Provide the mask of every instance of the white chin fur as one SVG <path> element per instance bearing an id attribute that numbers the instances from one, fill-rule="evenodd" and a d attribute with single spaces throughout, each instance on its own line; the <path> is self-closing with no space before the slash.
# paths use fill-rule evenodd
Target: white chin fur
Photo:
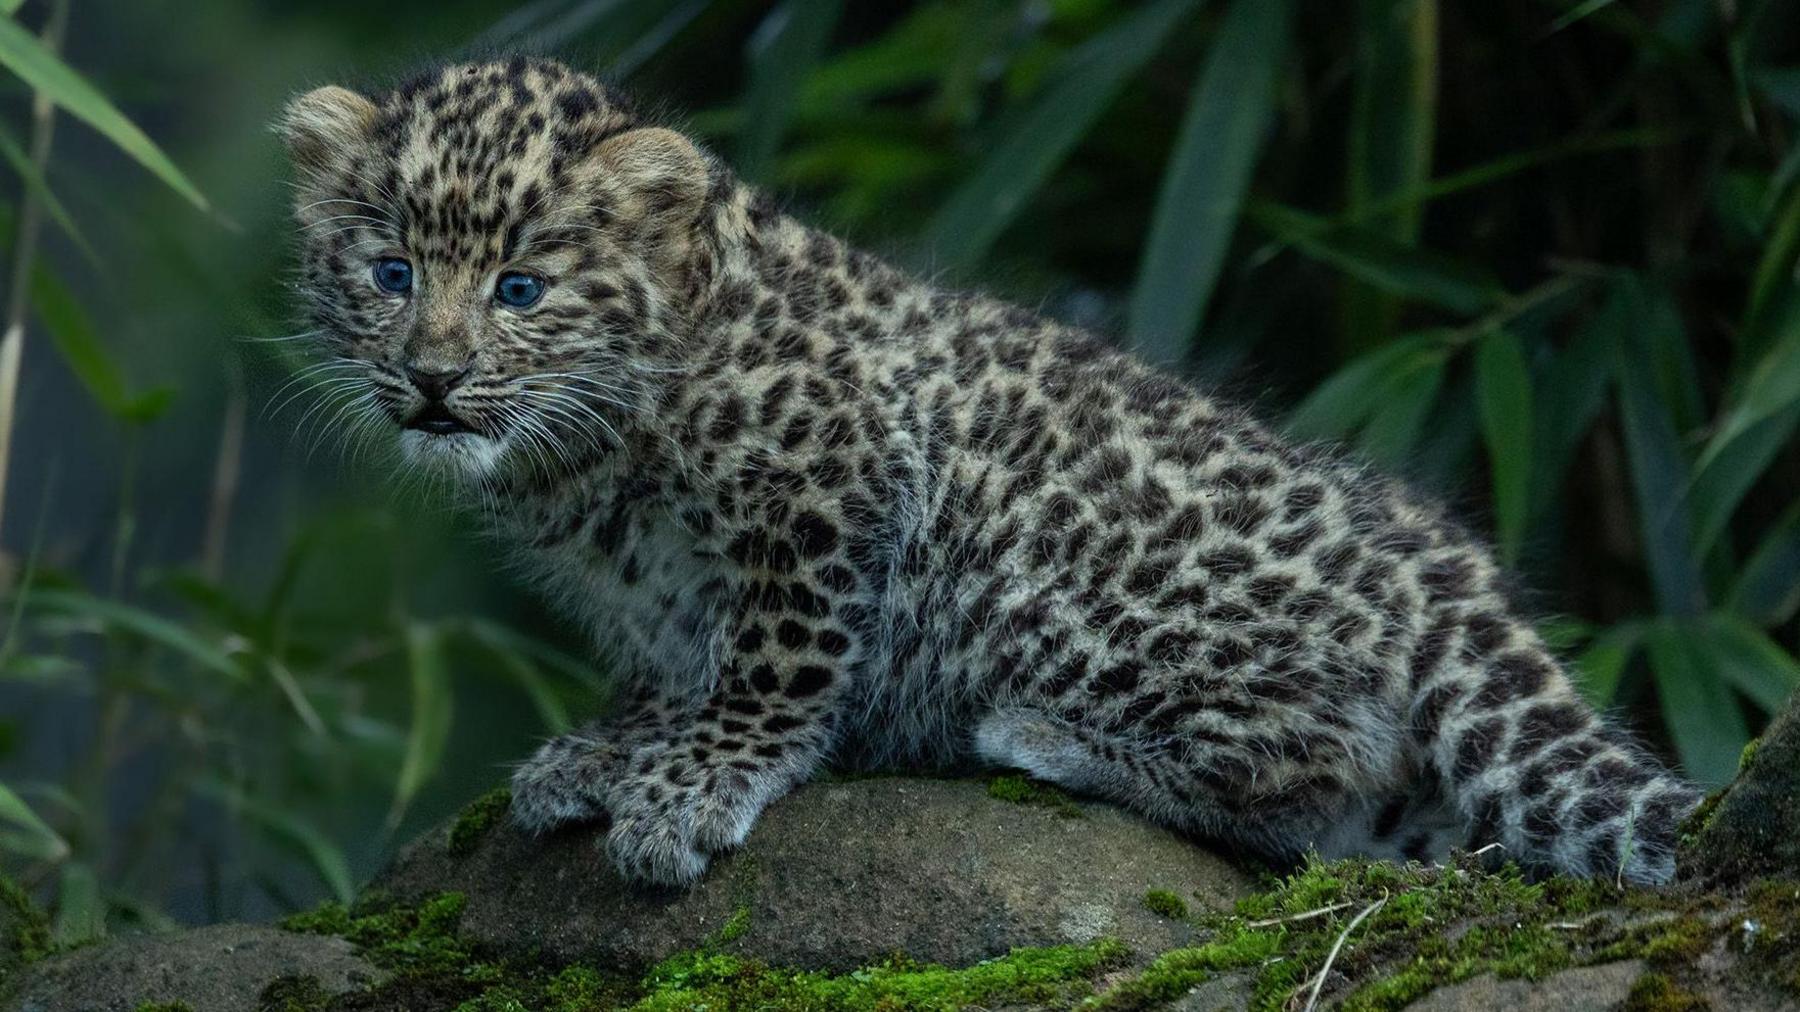
<path id="1" fill-rule="evenodd" d="M 503 443 L 480 434 L 462 433 L 439 435 L 409 429 L 401 431 L 400 448 L 406 459 L 462 478 L 479 479 L 494 473 L 499 467 L 505 448 Z"/>

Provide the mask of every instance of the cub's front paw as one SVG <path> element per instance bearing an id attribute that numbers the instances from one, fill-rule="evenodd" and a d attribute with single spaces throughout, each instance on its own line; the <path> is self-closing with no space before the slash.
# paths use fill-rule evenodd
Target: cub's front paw
<path id="1" fill-rule="evenodd" d="M 511 781 L 512 795 L 510 817 L 515 824 L 532 833 L 543 833 L 565 824 L 598 821 L 607 813 L 602 790 L 614 774 L 612 749 L 582 731 L 551 739 L 515 770 Z"/>
<path id="2" fill-rule="evenodd" d="M 703 874 L 714 855 L 743 843 L 763 804 L 746 776 L 736 774 L 709 780 L 709 789 L 674 787 L 662 782 L 633 785 L 619 791 L 610 807 L 613 822 L 605 843 L 608 854 L 624 877 L 653 885 L 688 886 Z"/>

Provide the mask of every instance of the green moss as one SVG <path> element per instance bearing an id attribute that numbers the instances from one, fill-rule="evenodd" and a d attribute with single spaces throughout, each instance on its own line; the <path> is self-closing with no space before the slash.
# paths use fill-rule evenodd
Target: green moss
<path id="1" fill-rule="evenodd" d="M 718 947 L 726 945 L 741 938 L 750 928 L 752 920 L 751 908 L 746 904 L 737 907 L 726 921 L 708 941 L 708 947 Z"/>
<path id="2" fill-rule="evenodd" d="M 136 1006 L 135 1012 L 195 1012 L 189 1003 L 182 1001 L 172 1001 L 170 1002 L 143 1002 Z"/>
<path id="3" fill-rule="evenodd" d="M 1228 927 L 1219 938 L 1203 946 L 1173 950 L 1160 956 L 1142 972 L 1090 1003 L 1092 1007 L 1109 1010 L 1147 1009 L 1172 1000 L 1221 971 L 1257 966 L 1274 957 L 1280 949 L 1283 937 L 1280 931 L 1235 930 Z"/>
<path id="4" fill-rule="evenodd" d="M 42 958 L 51 951 L 52 943 L 48 919 L 32 902 L 22 889 L 0 874 L 0 986 L 4 986 L 16 966 Z"/>
<path id="5" fill-rule="evenodd" d="M 257 1012 L 323 1012 L 328 1006 L 331 996 L 322 986 L 316 977 L 309 975 L 285 975 L 276 978 L 264 987 L 258 998 Z"/>
<path id="6" fill-rule="evenodd" d="M 1010 803 L 1050 808 L 1063 818 L 1084 818 L 1086 813 L 1064 792 L 1053 785 L 1033 780 L 1021 775 L 1004 775 L 992 779 L 988 785 L 988 793 L 990 797 Z"/>
<path id="7" fill-rule="evenodd" d="M 644 981 L 645 995 L 631 1007 L 634 1012 L 689 1012 L 696 1009 L 755 1009 L 782 1012 L 825 1009 L 834 1012 L 883 1012 L 953 1010 L 976 1004 L 1065 1002 L 1088 991 L 1096 973 L 1123 960 L 1126 950 L 1117 942 L 1101 941 L 1088 945 L 1016 950 L 1007 956 L 961 969 L 916 964 L 902 959 L 842 975 L 778 969 L 718 953 L 685 954 L 661 963 Z"/>
<path id="8" fill-rule="evenodd" d="M 1682 988 L 1667 976 L 1659 973 L 1646 973 L 1634 984 L 1623 1007 L 1624 1012 L 1701 1012 L 1710 1008 L 1706 1001 Z"/>
<path id="9" fill-rule="evenodd" d="M 1748 770 L 1754 760 L 1761 743 L 1761 738 L 1753 738 L 1746 743 L 1741 752 L 1738 770 L 1740 774 Z"/>
<path id="10" fill-rule="evenodd" d="M 1187 919 L 1188 914 L 1187 904 L 1176 893 L 1166 890 L 1150 890 L 1144 895 L 1143 902 L 1146 909 L 1159 916 L 1179 920 Z"/>
<path id="11" fill-rule="evenodd" d="M 462 856 L 472 852 L 480 841 L 498 821 L 504 817 L 510 806 L 511 794 L 509 789 L 502 787 L 488 792 L 464 807 L 451 828 L 448 837 L 448 849 L 451 854 Z"/>
<path id="12" fill-rule="evenodd" d="M 425 973 L 463 968 L 473 961 L 473 952 L 455 934 L 467 899 L 462 893 L 446 892 L 429 898 L 416 907 L 365 902 L 350 910 L 337 903 L 328 903 L 315 910 L 284 919 L 281 926 L 291 931 L 340 936 L 355 944 L 363 956 L 382 968 L 410 973 Z"/>

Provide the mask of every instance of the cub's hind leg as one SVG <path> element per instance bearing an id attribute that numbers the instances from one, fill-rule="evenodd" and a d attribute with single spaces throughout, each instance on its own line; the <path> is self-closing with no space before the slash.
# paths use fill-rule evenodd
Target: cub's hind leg
<path id="1" fill-rule="evenodd" d="M 978 722 L 975 736 L 976 752 L 989 763 L 1022 769 L 1031 775 L 1077 792 L 1114 802 L 1171 827 L 1247 849 L 1276 860 L 1295 860 L 1333 834 L 1343 815 L 1357 805 L 1346 784 L 1322 770 L 1303 773 L 1268 766 L 1253 752 L 1257 745 L 1179 737 L 1145 738 L 1071 721 L 1048 710 L 1028 705 L 996 709 Z"/>

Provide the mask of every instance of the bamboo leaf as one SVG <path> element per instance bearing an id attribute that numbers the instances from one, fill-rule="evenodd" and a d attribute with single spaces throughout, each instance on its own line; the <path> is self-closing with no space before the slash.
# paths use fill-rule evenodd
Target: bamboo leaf
<path id="1" fill-rule="evenodd" d="M 17 831 L 0 834 L 0 849 L 27 859 L 51 862 L 60 860 L 69 853 L 68 844 L 16 793 L 4 784 L 0 782 L 0 822 L 12 826 Z"/>
<path id="2" fill-rule="evenodd" d="M 1381 290 L 1435 305 L 1468 317 L 1496 305 L 1505 295 L 1504 289 L 1485 271 L 1429 251 L 1406 247 L 1377 234 L 1353 228 L 1335 226 L 1327 220 L 1275 204 L 1254 201 L 1247 210 L 1257 224 L 1306 255 L 1330 265 Z"/>
<path id="3" fill-rule="evenodd" d="M 1702 470 L 1711 465 L 1729 446 L 1757 424 L 1800 405 L 1800 292 L 1784 296 L 1778 316 L 1779 324 L 1771 327 L 1767 348 L 1756 357 L 1721 424 L 1701 457 Z"/>
<path id="4" fill-rule="evenodd" d="M 478 642 L 491 653 L 531 700 L 546 728 L 553 733 L 562 733 L 572 725 L 566 708 L 535 663 L 522 653 L 511 648 L 509 643 L 484 634 L 485 626 L 475 624 L 470 630 Z"/>
<path id="5" fill-rule="evenodd" d="M 1618 288 L 1629 310 L 1616 316 L 1614 367 L 1620 394 L 1620 411 L 1636 497 L 1645 552 L 1660 609 L 1670 615 L 1696 615 L 1705 610 L 1705 590 L 1696 561 L 1692 523 L 1685 494 L 1690 481 L 1690 471 L 1671 417 L 1658 392 L 1643 334 L 1642 292 L 1639 281 L 1627 278 Z"/>
<path id="6" fill-rule="evenodd" d="M 218 645 L 180 624 L 143 609 L 116 601 L 102 599 L 76 590 L 33 590 L 27 600 L 27 607 L 80 617 L 133 634 L 174 651 L 205 668 L 235 681 L 245 681 L 249 677 L 234 658 Z"/>
<path id="7" fill-rule="evenodd" d="M 1728 686 L 1688 648 L 1692 629 L 1669 621 L 1655 627 L 1645 645 L 1660 699 L 1662 711 L 1688 776 L 1706 786 L 1721 786 L 1734 778 L 1742 749 L 1749 737 L 1748 727 Z"/>
<path id="8" fill-rule="evenodd" d="M 1104 111 L 1131 75 L 1154 55 L 1171 29 L 1190 14 L 1200 0 L 1158 0 L 1134 11 L 1110 29 L 1083 44 L 1065 59 L 1058 77 L 989 144 L 973 174 L 948 199 L 925 231 L 926 244 L 941 267 L 967 266 L 977 261 Z"/>
<path id="9" fill-rule="evenodd" d="M 1360 5 L 1358 61 L 1350 120 L 1348 163 L 1348 220 L 1405 246 L 1416 246 L 1422 211 L 1418 203 L 1404 203 L 1378 216 L 1368 210 L 1379 199 L 1420 188 L 1430 176 L 1437 96 L 1437 0 L 1362 0 Z M 1355 282 L 1348 287 L 1344 307 L 1347 338 L 1351 348 L 1367 347 L 1391 333 L 1399 305 L 1393 294 Z"/>
<path id="10" fill-rule="evenodd" d="M 103 938 L 106 934 L 106 908 L 99 881 L 93 869 L 85 862 L 73 861 L 63 865 L 60 874 L 56 907 L 51 933 L 53 943 L 60 948 L 76 947 Z"/>
<path id="11" fill-rule="evenodd" d="M 1728 600 L 1734 610 L 1764 625 L 1773 626 L 1788 622 L 1800 609 L 1800 503 L 1796 503 L 1781 517 L 1741 568 Z"/>
<path id="12" fill-rule="evenodd" d="M 12 19 L 0 19 L 0 63 L 63 109 L 92 126 L 184 198 L 203 211 L 211 210 L 208 201 L 167 156 L 98 90 L 21 25 Z"/>
<path id="13" fill-rule="evenodd" d="M 1615 336 L 1621 324 L 1618 317 L 1630 311 L 1624 297 L 1615 292 L 1577 331 L 1575 337 L 1542 374 L 1542 397 L 1534 396 L 1534 434 L 1532 515 L 1541 515 L 1554 498 L 1582 440 L 1605 407 L 1614 382 Z"/>
<path id="14" fill-rule="evenodd" d="M 1378 405 L 1358 440 L 1358 446 L 1372 460 L 1397 469 L 1405 465 L 1417 444 L 1426 419 L 1437 402 L 1446 370 L 1444 355 L 1438 354 L 1419 358 L 1396 376 L 1387 395 Z"/>
<path id="15" fill-rule="evenodd" d="M 1520 340 L 1508 330 L 1494 329 L 1479 342 L 1476 355 L 1477 392 L 1491 468 L 1494 504 L 1501 555 L 1510 564 L 1517 560 L 1529 514 L 1531 486 L 1533 415 L 1531 378 Z"/>
<path id="16" fill-rule="evenodd" d="M 132 394 L 122 373 L 103 344 L 80 302 L 55 276 L 40 268 L 32 272 L 32 301 L 55 347 L 65 362 L 94 398 L 108 413 L 123 421 L 142 423 L 154 420 L 171 402 L 174 392 L 168 388 L 154 389 L 138 395 Z"/>
<path id="17" fill-rule="evenodd" d="M 313 824 L 289 811 L 251 796 L 239 789 L 215 780 L 206 780 L 197 785 L 198 792 L 218 802 L 235 815 L 245 818 L 269 834 L 274 840 L 302 856 L 319 876 L 337 901 L 347 904 L 355 898 L 354 882 L 348 861 L 342 849 Z"/>
<path id="18" fill-rule="evenodd" d="M 783 136 L 799 90 L 823 52 L 842 10 L 843 0 L 785 0 L 765 17 L 749 41 L 750 84 L 744 100 L 745 125 L 738 138 L 737 170 L 747 179 L 760 180 L 765 177 Z"/>
<path id="19" fill-rule="evenodd" d="M 1722 678 L 1742 692 L 1769 714 L 1778 713 L 1789 697 L 1800 685 L 1800 662 L 1753 625 L 1733 614 L 1716 613 L 1707 617 L 1703 637 L 1696 637 L 1690 647 L 1704 655 Z"/>
<path id="20" fill-rule="evenodd" d="M 1595 708 L 1603 708 L 1611 704 L 1626 667 L 1639 648 L 1643 635 L 1642 625 L 1628 622 L 1617 625 L 1596 637 L 1571 663 L 1578 690 Z"/>
<path id="21" fill-rule="evenodd" d="M 1297 439 L 1314 440 L 1343 438 L 1358 429 L 1385 400 L 1399 377 L 1417 369 L 1443 354 L 1438 346 L 1442 335 L 1437 332 L 1427 332 L 1397 339 L 1352 361 L 1316 388 L 1289 417 L 1286 428 Z"/>
<path id="22" fill-rule="evenodd" d="M 74 244 L 90 264 L 99 265 L 99 257 L 69 213 L 26 152 L 10 132 L 0 126 L 0 154 L 19 176 L 26 188 L 41 205 L 51 219 Z"/>
<path id="23" fill-rule="evenodd" d="M 414 621 L 406 629 L 407 657 L 411 687 L 412 713 L 404 759 L 396 781 L 395 794 L 388 818 L 389 826 L 397 826 L 420 789 L 437 770 L 447 741 L 453 714 L 448 672 L 444 660 L 441 634 L 437 627 Z"/>
<path id="24" fill-rule="evenodd" d="M 1272 112 L 1276 79 L 1290 42 L 1291 0 L 1235 0 L 1227 11 L 1193 89 L 1181 129 L 1167 168 L 1129 311 L 1127 338 L 1151 362 L 1179 361 L 1203 316 L 1232 238 Z"/>
<path id="25" fill-rule="evenodd" d="M 1800 403 L 1758 421 L 1710 454 L 1696 476 L 1689 494 L 1694 519 L 1696 550 L 1703 553 L 1711 549 L 1726 530 L 1739 505 L 1772 463 L 1788 445 L 1800 423 Z"/>

